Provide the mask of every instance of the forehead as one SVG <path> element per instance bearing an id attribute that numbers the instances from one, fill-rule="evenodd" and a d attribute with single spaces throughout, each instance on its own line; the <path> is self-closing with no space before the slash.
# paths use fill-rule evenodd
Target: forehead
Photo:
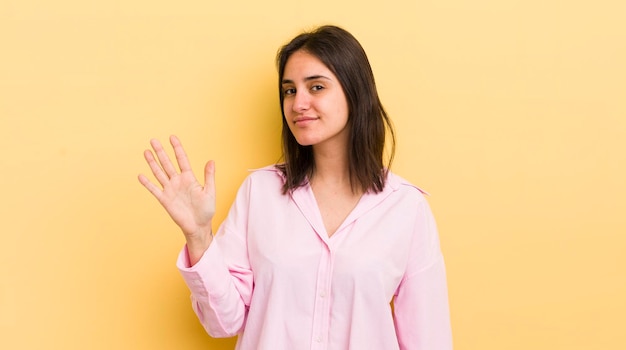
<path id="1" fill-rule="evenodd" d="M 334 75 L 328 67 L 317 57 L 303 50 L 298 50 L 291 55 L 286 62 L 284 71 L 283 78 L 289 80 L 297 80 L 312 76 L 322 75 L 328 78 L 336 79 Z"/>

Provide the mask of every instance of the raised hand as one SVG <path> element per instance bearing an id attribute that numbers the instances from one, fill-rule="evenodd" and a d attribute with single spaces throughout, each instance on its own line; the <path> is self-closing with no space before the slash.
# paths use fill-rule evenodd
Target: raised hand
<path id="1" fill-rule="evenodd" d="M 210 161 L 205 165 L 204 174 L 204 186 L 197 181 L 180 140 L 174 136 L 170 136 L 170 142 L 173 148 L 180 173 L 172 163 L 160 142 L 154 139 L 150 141 L 154 153 L 150 150 L 144 151 L 144 156 L 153 174 L 161 186 L 157 186 L 142 174 L 138 177 L 141 184 L 152 193 L 183 232 L 187 241 L 187 246 L 192 265 L 197 261 L 212 242 L 211 222 L 215 212 L 215 199 L 214 162 Z"/>

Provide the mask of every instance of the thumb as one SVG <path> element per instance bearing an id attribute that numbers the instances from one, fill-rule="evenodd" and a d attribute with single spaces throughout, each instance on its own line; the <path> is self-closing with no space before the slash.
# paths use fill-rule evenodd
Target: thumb
<path id="1" fill-rule="evenodd" d="M 207 162 L 204 169 L 204 188 L 205 192 L 209 192 L 214 194 L 215 196 L 215 164 L 213 160 Z"/>

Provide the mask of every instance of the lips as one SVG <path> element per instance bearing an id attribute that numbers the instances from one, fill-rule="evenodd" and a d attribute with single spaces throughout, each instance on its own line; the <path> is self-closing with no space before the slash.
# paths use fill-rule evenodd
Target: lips
<path id="1" fill-rule="evenodd" d="M 309 124 L 307 123 L 320 119 L 316 117 L 300 116 L 293 119 L 294 124 L 299 125 L 303 125 L 307 124 Z"/>

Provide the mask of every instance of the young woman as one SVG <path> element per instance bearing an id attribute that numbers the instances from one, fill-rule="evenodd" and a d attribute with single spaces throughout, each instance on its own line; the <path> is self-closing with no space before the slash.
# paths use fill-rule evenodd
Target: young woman
<path id="1" fill-rule="evenodd" d="M 226 218 L 214 236 L 211 229 L 215 206 L 214 162 L 206 164 L 204 187 L 195 179 L 180 141 L 175 137 L 170 138 L 180 170 L 175 167 L 157 140 L 151 142 L 154 152 L 147 150 L 144 155 L 160 187 L 141 174 L 138 179 L 159 201 L 185 234 L 186 244 L 179 256 L 177 265 L 191 291 L 194 310 L 208 333 L 216 337 L 239 336 L 236 349 L 338 349 L 414 349 L 443 350 L 452 349 L 445 270 L 435 222 L 421 190 L 389 171 L 384 161 L 385 135 L 394 133 L 378 96 L 369 62 L 360 44 L 351 34 L 336 26 L 325 26 L 297 36 L 278 52 L 279 88 L 283 126 L 282 138 L 284 163 L 254 171 L 244 181 Z"/>

